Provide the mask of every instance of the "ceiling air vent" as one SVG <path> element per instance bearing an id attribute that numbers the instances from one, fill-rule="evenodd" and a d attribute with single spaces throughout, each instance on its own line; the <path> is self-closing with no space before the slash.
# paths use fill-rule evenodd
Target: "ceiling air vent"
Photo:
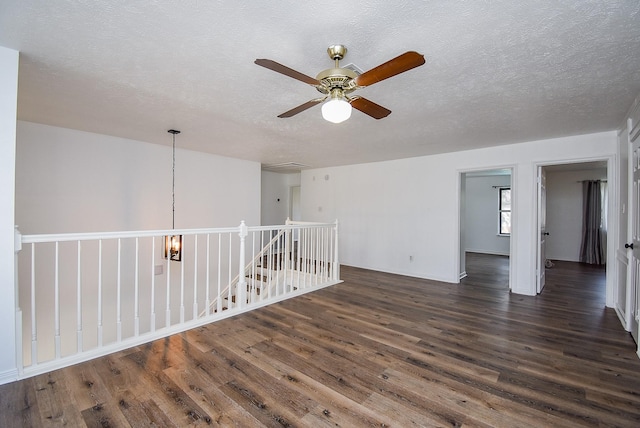
<path id="1" fill-rule="evenodd" d="M 262 169 L 264 170 L 276 172 L 298 172 L 303 169 L 309 168 L 311 166 L 303 164 L 294 162 L 286 162 L 282 163 L 265 165 L 262 165 Z"/>
<path id="2" fill-rule="evenodd" d="M 342 68 L 348 69 L 352 71 L 358 75 L 358 76 L 364 73 L 364 71 L 354 64 L 352 63 L 350 63 L 341 67 Z"/>

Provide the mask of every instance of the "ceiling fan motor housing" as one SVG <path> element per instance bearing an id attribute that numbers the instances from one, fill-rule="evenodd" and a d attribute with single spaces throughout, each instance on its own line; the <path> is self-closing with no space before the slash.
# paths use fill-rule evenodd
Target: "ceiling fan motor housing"
<path id="1" fill-rule="evenodd" d="M 349 69 L 341 68 L 334 68 L 321 71 L 316 78 L 321 82 L 321 86 L 316 87 L 319 91 L 326 94 L 337 88 L 341 89 L 345 93 L 353 92 L 356 88 L 354 80 L 357 76 L 355 72 Z"/>
<path id="2" fill-rule="evenodd" d="M 323 94 L 335 94 L 336 90 L 340 90 L 341 94 L 347 94 L 354 91 L 356 87 L 354 80 L 358 75 L 352 70 L 339 67 L 339 60 L 342 60 L 346 54 L 347 50 L 346 46 L 338 44 L 330 46 L 327 50 L 329 57 L 335 61 L 335 68 L 325 70 L 319 73 L 316 78 L 322 84 L 315 87 Z"/>

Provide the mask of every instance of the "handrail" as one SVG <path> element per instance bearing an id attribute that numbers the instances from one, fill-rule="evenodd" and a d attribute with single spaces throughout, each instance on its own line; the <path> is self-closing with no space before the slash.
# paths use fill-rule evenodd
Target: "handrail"
<path id="1" fill-rule="evenodd" d="M 106 239 L 154 237 L 168 235 L 191 235 L 213 233 L 230 233 L 239 231 L 239 227 L 228 227 L 226 228 L 212 228 L 190 229 L 175 229 L 157 230 L 135 231 L 118 231 L 98 232 L 78 233 L 56 234 L 39 234 L 21 235 L 21 241 L 23 244 L 32 243 L 60 242 L 94 240 Z"/>
<path id="2" fill-rule="evenodd" d="M 175 229 L 166 229 L 135 231 L 117 231 L 95 232 L 72 233 L 56 234 L 36 234 L 20 235 L 21 242 L 24 244 L 32 243 L 61 242 L 106 239 L 131 238 L 137 238 L 170 235 L 190 235 L 214 233 L 225 233 L 240 232 L 240 227 L 226 227 L 224 228 Z M 323 227 L 334 226 L 334 223 L 299 222 L 290 221 L 285 225 L 263 226 L 247 226 L 248 232 L 267 231 L 272 230 L 276 227 L 283 231 L 288 230 L 292 230 L 301 225 L 312 227 Z"/>

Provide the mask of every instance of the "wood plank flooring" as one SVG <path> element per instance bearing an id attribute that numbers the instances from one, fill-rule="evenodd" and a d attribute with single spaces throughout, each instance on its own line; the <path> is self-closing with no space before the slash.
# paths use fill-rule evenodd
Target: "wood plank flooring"
<path id="1" fill-rule="evenodd" d="M 538 297 L 511 295 L 508 290 L 475 286 L 471 281 L 454 285 L 346 267 L 341 270 L 344 283 L 210 325 L 78 365 L 0 387 L 0 427 L 78 426 L 101 427 L 146 426 L 336 427 L 387 426 L 511 427 L 640 426 L 640 365 L 631 336 L 623 330 L 613 310 L 604 308 L 604 270 L 579 264 L 558 262 L 547 274 L 547 287 Z M 490 257 L 482 262 L 489 267 Z"/>
<path id="2" fill-rule="evenodd" d="M 471 285 L 479 287 L 485 287 L 505 290 L 509 289 L 509 279 L 510 261 L 509 256 L 503 256 L 468 252 L 465 255 L 465 269 L 467 276 L 460 281 L 464 285 Z"/>

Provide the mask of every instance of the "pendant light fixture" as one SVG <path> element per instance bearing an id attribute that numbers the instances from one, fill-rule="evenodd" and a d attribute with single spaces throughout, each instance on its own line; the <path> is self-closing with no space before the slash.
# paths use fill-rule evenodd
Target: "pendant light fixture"
<path id="1" fill-rule="evenodd" d="M 182 235 L 169 235 L 165 237 L 165 246 L 164 257 L 167 259 L 180 262 L 182 257 Z M 179 130 L 169 129 L 168 133 L 172 134 L 172 229 L 175 229 L 175 136 L 181 132 Z"/>

